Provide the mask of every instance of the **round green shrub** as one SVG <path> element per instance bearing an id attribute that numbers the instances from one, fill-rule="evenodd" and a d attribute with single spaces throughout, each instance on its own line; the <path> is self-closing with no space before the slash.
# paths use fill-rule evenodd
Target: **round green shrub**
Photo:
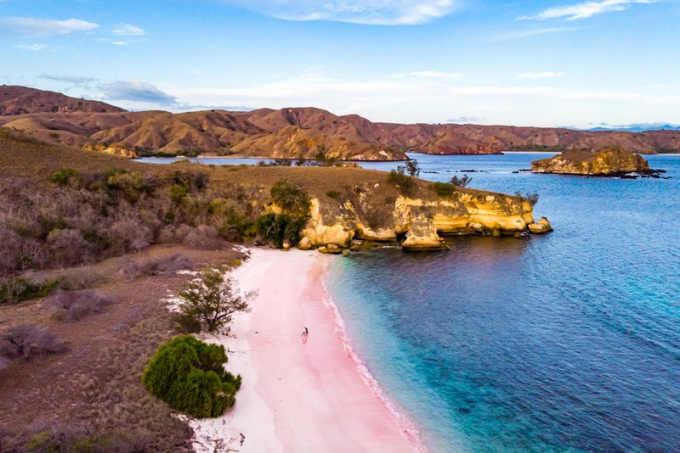
<path id="1" fill-rule="evenodd" d="M 172 408 L 197 418 L 218 417 L 235 404 L 235 395 L 241 384 L 241 376 L 235 376 L 225 370 L 223 366 L 228 360 L 223 346 L 205 343 L 189 335 L 176 338 L 160 346 L 157 352 L 149 363 L 142 377 L 142 382 L 149 392 L 165 402 Z"/>

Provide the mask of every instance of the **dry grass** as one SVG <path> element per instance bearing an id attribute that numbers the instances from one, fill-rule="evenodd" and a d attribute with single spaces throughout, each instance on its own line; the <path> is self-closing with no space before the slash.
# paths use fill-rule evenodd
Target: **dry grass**
<path id="1" fill-rule="evenodd" d="M 140 268 L 154 268 L 153 263 L 195 263 L 195 268 L 228 263 L 242 256 L 234 251 L 200 252 L 177 246 L 173 247 L 155 247 L 135 256 L 110 259 L 92 266 L 90 271 L 107 277 L 107 283 L 97 289 L 120 300 L 104 307 L 100 312 L 74 323 L 64 323 L 53 320 L 43 308 L 41 299 L 14 306 L 0 306 L 0 330 L 28 322 L 43 325 L 66 343 L 67 352 L 47 359 L 27 362 L 13 361 L 7 368 L 0 370 L 0 426 L 5 430 L 0 435 L 0 451 L 23 451 L 22 445 L 58 434 L 69 442 L 98 436 L 99 447 L 91 451 L 188 451 L 191 430 L 183 423 L 171 416 L 172 412 L 165 404 L 148 395 L 140 382 L 143 369 L 159 345 L 172 337 L 170 315 L 160 301 L 170 292 L 177 293 L 191 276 L 164 273 L 132 279 L 117 270 L 131 260 Z"/>

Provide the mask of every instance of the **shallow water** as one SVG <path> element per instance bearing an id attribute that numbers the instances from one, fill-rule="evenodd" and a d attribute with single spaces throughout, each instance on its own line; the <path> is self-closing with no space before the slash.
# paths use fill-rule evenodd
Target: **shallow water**
<path id="1" fill-rule="evenodd" d="M 414 254 L 395 249 L 375 249 L 333 261 L 328 285 L 357 351 L 382 386 L 421 426 L 423 436 L 434 451 L 679 451 L 680 447 L 680 234 L 680 156 L 649 156 L 651 167 L 667 169 L 671 179 L 628 180 L 514 173 L 544 155 L 517 153 L 500 156 L 417 156 L 424 178 L 442 182 L 473 168 L 471 187 L 510 193 L 540 193 L 535 214 L 548 216 L 556 232 L 526 239 L 461 237 L 451 240 L 451 252 Z M 396 167 L 395 163 L 361 164 L 382 170 Z"/>

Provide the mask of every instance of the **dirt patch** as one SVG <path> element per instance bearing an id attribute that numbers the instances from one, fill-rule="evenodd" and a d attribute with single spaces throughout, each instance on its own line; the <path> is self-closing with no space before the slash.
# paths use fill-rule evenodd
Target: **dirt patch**
<path id="1" fill-rule="evenodd" d="M 153 247 L 140 254 L 108 260 L 92 266 L 79 268 L 79 272 L 91 272 L 103 277 L 104 282 L 97 287 L 97 291 L 117 298 L 118 302 L 105 307 L 103 311 L 76 322 L 65 322 L 52 319 L 42 305 L 43 300 L 34 300 L 11 306 L 0 306 L 0 330 L 15 325 L 31 323 L 44 325 L 67 344 L 67 352 L 47 359 L 27 362 L 14 361 L 0 371 L 0 451 L 21 451 L 27 442 L 44 441 L 45 432 L 67 431 L 80 439 L 106 439 L 107 450 L 154 451 L 188 451 L 192 431 L 188 426 L 172 416 L 173 412 L 163 403 L 148 395 L 141 383 L 141 375 L 148 361 L 160 344 L 176 335 L 170 328 L 170 316 L 161 300 L 172 293 L 176 294 L 192 276 L 168 272 L 134 278 L 119 270 L 133 261 L 141 269 L 157 269 L 146 264 L 179 255 L 195 269 L 226 264 L 243 257 L 238 250 L 200 251 L 175 246 L 171 247 Z"/>

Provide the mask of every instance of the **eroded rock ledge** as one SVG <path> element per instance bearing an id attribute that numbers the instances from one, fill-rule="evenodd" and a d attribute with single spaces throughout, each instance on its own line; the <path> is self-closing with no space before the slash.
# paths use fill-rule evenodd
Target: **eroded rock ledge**
<path id="1" fill-rule="evenodd" d="M 321 201 L 317 198 L 312 199 L 311 215 L 297 248 L 306 250 L 315 248 L 324 253 L 339 253 L 348 249 L 354 250 L 383 245 L 399 245 L 405 250 L 448 250 L 444 237 L 458 235 L 512 236 L 519 237 L 552 231 L 550 224 L 545 218 L 534 224 L 533 205 L 523 197 L 469 190 L 455 192 L 451 197 L 411 198 L 402 195 L 377 206 L 368 191 L 352 199 L 341 200 L 336 204 Z"/>

